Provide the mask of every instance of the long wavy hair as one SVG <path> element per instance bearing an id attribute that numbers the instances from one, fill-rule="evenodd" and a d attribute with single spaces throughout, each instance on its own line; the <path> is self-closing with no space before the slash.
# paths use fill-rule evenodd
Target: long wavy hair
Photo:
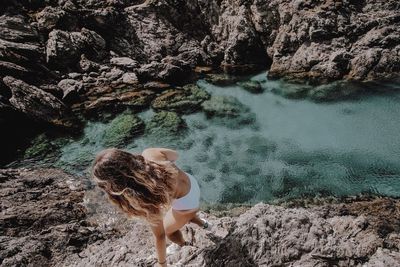
<path id="1" fill-rule="evenodd" d="M 173 177 L 178 172 L 173 164 L 161 164 L 151 161 L 145 160 L 143 156 L 139 155 L 135 155 L 118 149 L 113 148 L 101 151 L 96 157 L 92 167 L 92 178 L 96 181 L 97 185 L 107 193 L 109 200 L 130 217 L 141 217 L 153 224 L 162 219 L 162 216 L 165 210 L 171 203 L 176 181 Z"/>

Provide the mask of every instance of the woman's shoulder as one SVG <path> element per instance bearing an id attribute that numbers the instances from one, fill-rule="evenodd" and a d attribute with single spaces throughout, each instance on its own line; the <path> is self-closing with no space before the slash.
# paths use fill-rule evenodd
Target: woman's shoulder
<path id="1" fill-rule="evenodd" d="M 155 161 L 169 161 L 174 162 L 178 157 L 178 153 L 175 151 L 171 149 L 165 148 L 148 148 L 144 150 L 143 149 L 142 155 L 144 158 Z"/>

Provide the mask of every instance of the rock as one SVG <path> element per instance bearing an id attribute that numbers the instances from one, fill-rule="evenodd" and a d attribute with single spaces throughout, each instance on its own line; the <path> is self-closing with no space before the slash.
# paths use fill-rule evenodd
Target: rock
<path id="1" fill-rule="evenodd" d="M 322 85 L 313 88 L 307 93 L 308 97 L 315 101 L 320 102 L 330 101 L 344 99 L 348 99 L 357 95 L 364 90 L 363 87 L 354 83 L 346 82 L 337 82 L 332 84 Z"/>
<path id="2" fill-rule="evenodd" d="M 0 61 L 0 72 L 4 75 L 10 75 L 16 77 L 23 77 L 30 73 L 30 71 L 23 67 L 13 63 L 4 61 Z"/>
<path id="3" fill-rule="evenodd" d="M 97 63 L 88 59 L 83 53 L 81 56 L 81 58 L 79 64 L 81 71 L 88 73 L 91 72 L 95 72 L 99 71 L 100 67 L 101 66 Z"/>
<path id="4" fill-rule="evenodd" d="M 48 64 L 56 66 L 60 68 L 64 68 L 67 66 L 71 66 L 79 61 L 80 56 L 84 53 L 94 58 L 101 58 L 105 48 L 106 44 L 105 40 L 95 32 L 82 28 L 81 32 L 67 32 L 59 30 L 54 30 L 50 32 L 46 47 L 46 56 Z"/>
<path id="5" fill-rule="evenodd" d="M 135 73 L 131 73 L 132 72 L 128 73 L 124 73 L 122 76 L 122 82 L 126 84 L 131 84 L 131 85 L 135 84 L 139 84 L 137 83 L 139 82 L 137 77 Z"/>
<path id="6" fill-rule="evenodd" d="M 231 128 L 235 128 L 251 124 L 255 122 L 255 114 L 250 111 L 250 109 L 235 98 L 231 96 L 211 96 L 210 100 L 207 100 L 202 103 L 202 107 L 207 116 L 207 117 L 216 119 L 225 125 Z M 222 119 L 224 120 L 218 120 L 218 118 Z"/>
<path id="7" fill-rule="evenodd" d="M 123 71 L 119 69 L 114 67 L 115 68 L 113 68 L 109 71 L 102 74 L 102 76 L 110 80 L 110 81 L 114 81 L 118 79 L 122 76 L 124 72 Z"/>
<path id="8" fill-rule="evenodd" d="M 91 114 L 103 111 L 109 111 L 114 112 L 119 110 L 123 110 L 127 108 L 130 108 L 136 111 L 141 111 L 146 108 L 150 106 L 151 101 L 154 99 L 155 95 L 154 91 L 146 90 L 142 90 L 140 91 L 132 91 L 120 92 L 109 95 L 107 95 L 97 98 L 93 101 L 86 103 L 84 107 L 84 111 Z"/>
<path id="9" fill-rule="evenodd" d="M 3 80 L 6 86 L 10 88 L 12 96 L 9 100 L 13 107 L 27 115 L 29 117 L 35 120 L 48 123 L 57 126 L 67 127 L 72 126 L 69 122 L 64 120 L 68 115 L 68 109 L 62 102 L 52 95 L 34 86 L 32 86 L 20 80 L 18 80 L 10 76 L 5 76 Z"/>
<path id="10" fill-rule="evenodd" d="M 258 94 L 263 92 L 264 91 L 260 83 L 261 82 L 255 81 L 248 81 L 244 82 L 238 82 L 237 84 L 244 89 L 249 92 L 254 94 Z"/>
<path id="11" fill-rule="evenodd" d="M 205 78 L 206 81 L 212 84 L 219 86 L 227 86 L 234 85 L 237 81 L 237 77 L 225 74 L 208 74 Z"/>
<path id="12" fill-rule="evenodd" d="M 52 6 L 48 6 L 43 9 L 43 10 L 36 14 L 36 18 L 38 27 L 40 30 L 44 30 L 49 31 L 55 28 L 59 25 L 60 21 L 63 20 L 65 21 L 66 13 L 65 11 L 59 8 L 51 7 Z"/>
<path id="13" fill-rule="evenodd" d="M 73 79 L 63 79 L 58 83 L 58 87 L 63 91 L 63 99 L 73 99 L 79 97 L 79 96 L 82 92 L 84 87 L 83 86 L 82 82 L 77 81 Z"/>
<path id="14" fill-rule="evenodd" d="M 102 140 L 103 145 L 107 147 L 121 147 L 125 145 L 129 142 L 132 142 L 134 137 L 142 133 L 144 129 L 144 124 L 142 120 L 138 117 L 132 114 L 121 114 L 111 121 L 108 127 L 104 132 Z"/>
<path id="15" fill-rule="evenodd" d="M 28 24 L 23 16 L 12 16 L 2 15 L 0 18 L 0 38 L 6 40 L 13 42 L 26 42 L 30 41 L 30 42 L 38 40 L 38 33 Z"/>
<path id="16" fill-rule="evenodd" d="M 163 110 L 172 111 L 180 113 L 191 113 L 201 109 L 201 103 L 209 98 L 211 96 L 204 90 L 195 85 L 187 85 L 180 89 L 172 89 L 164 92 L 155 99 L 152 103 L 152 107 L 156 110 Z"/>
<path id="17" fill-rule="evenodd" d="M 151 81 L 153 82 L 148 82 L 143 85 L 144 88 L 147 89 L 152 90 L 156 92 L 160 92 L 164 91 L 172 86 L 170 84 L 156 81 Z"/>
<path id="18" fill-rule="evenodd" d="M 69 78 L 73 79 L 77 80 L 75 79 L 79 79 L 83 76 L 82 75 L 81 73 L 71 72 L 73 73 L 69 73 L 68 76 Z"/>
<path id="19" fill-rule="evenodd" d="M 58 265 L 61 258 L 69 254 L 78 253 L 87 245 L 102 238 L 103 234 L 89 224 L 87 220 L 87 212 L 83 204 L 85 188 L 80 179 L 73 177 L 58 169 L 0 169 L 0 192 L 2 199 L 1 206 L 2 212 L 0 216 L 1 234 L 1 244 L 0 257 L 2 261 L 2 266 L 35 265 Z"/>
<path id="20" fill-rule="evenodd" d="M 132 70 L 138 67 L 138 62 L 128 57 L 114 57 L 110 59 L 111 66 L 112 65 L 123 68 L 128 70 Z"/>
<path id="21" fill-rule="evenodd" d="M 162 111 L 155 114 L 147 124 L 146 127 L 146 131 L 150 136 L 156 140 L 160 141 L 160 139 L 163 141 L 168 140 L 171 138 L 173 139 L 182 134 L 186 128 L 186 123 L 177 113 L 173 112 Z"/>
<path id="22" fill-rule="evenodd" d="M 289 83 L 283 83 L 278 86 L 273 88 L 271 88 L 271 92 L 275 93 L 287 98 L 293 99 L 306 98 L 308 93 L 311 89 L 311 87 L 306 85 Z"/>
<path id="23" fill-rule="evenodd" d="M 190 77 L 191 69 L 185 62 L 179 61 L 173 63 L 177 63 L 180 65 L 175 65 L 171 63 L 165 63 L 153 62 L 149 64 L 143 65 L 139 70 L 138 68 L 138 73 L 139 79 L 143 81 L 156 80 L 164 81 L 172 84 L 181 83 L 186 80 Z"/>
<path id="24" fill-rule="evenodd" d="M 360 264 L 367 266 L 377 266 L 388 263 L 396 265 L 399 256 L 398 245 L 388 248 L 384 247 L 386 243 L 396 239 L 397 232 L 393 231 L 389 236 L 382 239 L 377 233 L 385 213 L 392 211 L 398 215 L 400 211 L 399 201 L 386 200 L 355 201 L 345 204 L 322 204 L 321 206 L 305 208 L 287 208 L 259 203 L 250 209 L 244 208 L 223 212 L 224 216 L 218 218 L 209 214 L 201 214 L 215 226 L 212 234 L 191 224 L 183 227 L 182 231 L 185 239 L 193 243 L 193 246 L 185 246 L 178 252 L 167 258 L 168 265 L 203 266 L 273 266 L 277 265 L 298 266 L 326 266 L 333 260 L 337 266 L 356 266 Z M 102 264 L 124 266 L 132 265 L 147 266 L 155 264 L 154 250 L 151 233 L 147 227 L 138 221 L 126 234 L 121 237 L 91 244 L 80 254 L 71 255 L 64 259 L 65 266 L 92 266 Z M 346 207 L 352 210 L 352 215 L 339 213 Z M 361 203 L 365 208 L 355 208 Z M 378 207 L 384 212 L 375 211 Z"/>

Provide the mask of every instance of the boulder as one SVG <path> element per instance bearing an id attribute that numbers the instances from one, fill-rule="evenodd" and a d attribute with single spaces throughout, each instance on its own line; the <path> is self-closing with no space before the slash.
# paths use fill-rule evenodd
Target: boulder
<path id="1" fill-rule="evenodd" d="M 234 97 L 230 96 L 220 96 L 216 95 L 205 101 L 201 105 L 208 118 L 211 118 L 220 123 L 230 128 L 236 128 L 255 123 L 255 114 L 251 112 L 249 108 Z"/>
<path id="2" fill-rule="evenodd" d="M 58 83 L 58 87 L 62 90 L 63 94 L 62 98 L 65 99 L 73 99 L 78 97 L 82 92 L 84 87 L 82 82 L 77 81 L 73 79 L 63 79 Z"/>
<path id="3" fill-rule="evenodd" d="M 173 112 L 162 111 L 154 114 L 150 121 L 146 124 L 146 132 L 153 138 L 159 142 L 172 139 L 176 139 L 176 137 L 184 133 L 184 131 L 187 127 L 185 122 L 177 113 Z"/>
<path id="4" fill-rule="evenodd" d="M 72 126 L 66 119 L 69 112 L 68 108 L 59 100 L 52 95 L 36 87 L 14 78 L 10 76 L 5 76 L 3 80 L 6 86 L 10 88 L 12 96 L 9 100 L 10 104 L 16 109 L 23 113 L 27 116 L 35 120 L 57 126 L 70 127 Z"/>
<path id="5" fill-rule="evenodd" d="M 77 63 L 83 53 L 93 58 L 100 58 L 104 55 L 104 51 L 106 44 L 105 40 L 97 33 L 84 28 L 82 28 L 81 32 L 68 32 L 60 30 L 54 30 L 50 32 L 46 47 L 46 55 L 47 63 L 55 66 L 59 68 L 65 68 Z"/>
<path id="6" fill-rule="evenodd" d="M 110 64 L 115 66 L 120 67 L 125 69 L 130 70 L 134 69 L 138 67 L 138 62 L 128 57 L 114 57 L 110 59 Z"/>
<path id="7" fill-rule="evenodd" d="M 135 136 L 139 135 L 143 132 L 144 128 L 144 124 L 142 120 L 138 117 L 136 115 L 123 113 L 123 114 L 119 115 L 114 119 L 110 123 L 107 128 L 104 132 L 102 139 L 102 144 L 107 147 L 121 147 L 132 141 Z"/>
<path id="8" fill-rule="evenodd" d="M 256 94 L 262 93 L 264 91 L 260 83 L 261 82 L 255 81 L 247 81 L 243 82 L 238 82 L 237 85 L 238 85 L 242 88 L 251 93 Z"/>
<path id="9" fill-rule="evenodd" d="M 156 98 L 154 100 L 152 103 L 152 108 L 156 110 L 163 110 L 172 111 L 180 113 L 191 113 L 201 109 L 201 103 L 209 98 L 210 96 L 205 90 L 200 88 L 196 85 L 187 85 L 182 88 L 168 90 L 164 92 Z"/>

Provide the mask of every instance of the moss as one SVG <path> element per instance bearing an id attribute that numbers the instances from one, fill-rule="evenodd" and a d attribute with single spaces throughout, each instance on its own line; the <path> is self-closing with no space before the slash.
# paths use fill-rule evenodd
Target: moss
<path id="1" fill-rule="evenodd" d="M 244 82 L 238 82 L 237 85 L 238 85 L 247 91 L 254 94 L 258 94 L 263 92 L 264 91 L 260 83 L 261 82 L 255 81 L 248 81 Z"/>
<path id="2" fill-rule="evenodd" d="M 192 113 L 201 109 L 201 103 L 209 98 L 210 96 L 205 90 L 200 88 L 196 85 L 187 85 L 182 88 L 172 89 L 166 91 L 155 99 L 152 103 L 152 107 L 157 110 L 171 111 L 181 113 L 187 114 Z"/>
<path id="3" fill-rule="evenodd" d="M 44 156 L 50 152 L 54 147 L 46 136 L 45 134 L 41 134 L 36 138 L 32 141 L 31 146 L 26 150 L 24 154 L 24 158 L 34 158 Z"/>
<path id="4" fill-rule="evenodd" d="M 170 112 L 162 111 L 155 114 L 150 121 L 147 126 L 147 128 L 150 134 L 156 135 L 161 137 L 167 135 L 175 135 L 180 133 L 186 128 L 186 124 L 184 120 L 175 112 Z"/>
<path id="5" fill-rule="evenodd" d="M 102 142 L 104 146 L 111 147 L 120 147 L 124 145 L 128 142 L 134 137 L 142 133 L 144 129 L 144 124 L 142 120 L 138 117 L 132 114 L 121 114 L 111 121 L 108 127 L 104 133 Z"/>

